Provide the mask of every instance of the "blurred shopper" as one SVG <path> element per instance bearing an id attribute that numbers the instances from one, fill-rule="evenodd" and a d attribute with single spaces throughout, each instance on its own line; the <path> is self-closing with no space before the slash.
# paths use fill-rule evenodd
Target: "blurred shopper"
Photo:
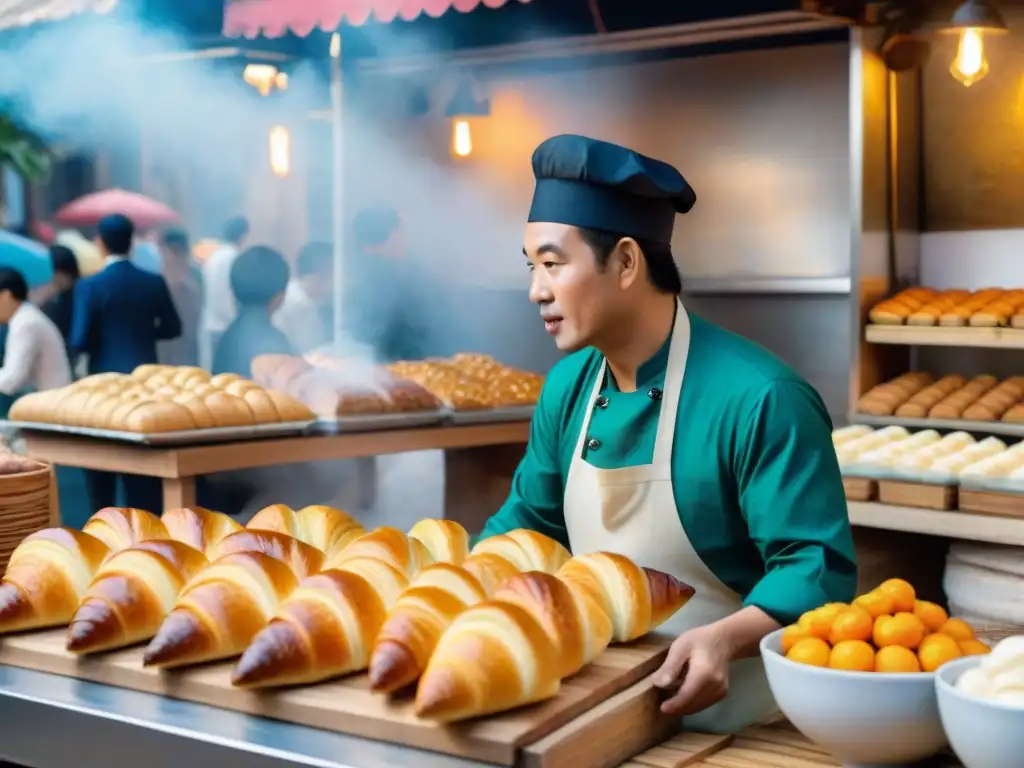
<path id="1" fill-rule="evenodd" d="M 178 339 L 163 341 L 158 345 L 158 357 L 162 364 L 195 366 L 199 364 L 199 324 L 202 311 L 203 287 L 201 272 L 192 259 L 188 235 L 183 229 L 175 228 L 166 231 L 161 237 L 161 251 L 162 273 L 181 321 L 182 331 Z"/>
<path id="2" fill-rule="evenodd" d="M 282 304 L 274 315 L 274 325 L 286 335 L 293 347 L 303 354 L 328 344 L 331 340 L 330 309 L 333 287 L 333 249 L 330 242 L 310 242 L 299 251 L 296 261 L 294 277 L 288 284 Z"/>
<path id="3" fill-rule="evenodd" d="M 236 306 L 231 287 L 231 269 L 249 235 L 250 228 L 249 223 L 244 217 L 234 217 L 225 224 L 222 244 L 201 267 L 204 286 L 204 303 L 200 336 L 200 351 L 201 365 L 205 368 L 211 367 L 218 340 L 235 318 Z"/>
<path id="4" fill-rule="evenodd" d="M 42 303 L 41 308 L 44 313 L 56 325 L 67 348 L 69 344 L 73 316 L 74 288 L 81 276 L 78 259 L 70 248 L 62 245 L 52 245 L 49 249 L 53 275 L 49 297 Z"/>

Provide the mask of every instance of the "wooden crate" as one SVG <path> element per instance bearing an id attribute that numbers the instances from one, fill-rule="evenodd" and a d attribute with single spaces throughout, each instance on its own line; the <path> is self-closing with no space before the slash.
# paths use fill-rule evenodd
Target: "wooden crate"
<path id="1" fill-rule="evenodd" d="M 877 484 L 875 480 L 869 478 L 849 477 L 843 476 L 843 485 L 846 499 L 852 501 L 871 501 L 875 499 L 877 495 Z"/>
<path id="2" fill-rule="evenodd" d="M 898 506 L 906 506 L 945 511 L 957 509 L 957 487 L 889 480 L 878 480 L 878 499 L 882 503 Z"/>
<path id="3" fill-rule="evenodd" d="M 141 691 L 303 725 L 429 750 L 496 765 L 554 768 L 571 768 L 580 764 L 599 765 L 598 754 L 587 760 L 588 749 L 605 743 L 596 735 L 614 731 L 621 742 L 616 748 L 620 762 L 665 739 L 678 725 L 678 719 L 659 715 L 660 692 L 648 680 L 665 658 L 672 638 L 652 634 L 631 644 L 612 647 L 580 673 L 563 682 L 561 693 L 552 700 L 498 715 L 445 727 L 415 717 L 410 696 L 389 697 L 371 692 L 365 674 L 320 684 L 261 692 L 238 689 L 229 684 L 233 662 L 164 672 L 143 667 L 141 647 L 81 658 L 65 651 L 66 629 L 9 636 L 0 640 L 0 663 Z"/>
<path id="4" fill-rule="evenodd" d="M 959 509 L 965 513 L 988 515 L 1020 519 L 1024 519 L 1024 495 L 1001 492 L 961 489 L 959 496 Z"/>

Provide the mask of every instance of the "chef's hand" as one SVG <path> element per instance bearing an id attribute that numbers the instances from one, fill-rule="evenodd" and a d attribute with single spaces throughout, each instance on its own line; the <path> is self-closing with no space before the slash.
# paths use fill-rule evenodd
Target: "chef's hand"
<path id="1" fill-rule="evenodd" d="M 715 624 L 690 630 L 679 636 L 671 646 L 665 662 L 653 678 L 654 685 L 674 693 L 661 704 L 661 712 L 672 715 L 689 715 L 702 711 L 725 698 L 728 692 L 730 652 Z"/>

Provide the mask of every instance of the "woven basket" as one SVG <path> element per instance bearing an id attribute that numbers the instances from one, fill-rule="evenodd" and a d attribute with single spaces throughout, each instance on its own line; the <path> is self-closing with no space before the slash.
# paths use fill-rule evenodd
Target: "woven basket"
<path id="1" fill-rule="evenodd" d="M 52 467 L 46 466 L 37 470 L 11 475 L 0 475 L 0 575 L 4 573 L 11 554 L 24 538 L 37 531 L 51 526 L 58 521 L 56 485 Z"/>

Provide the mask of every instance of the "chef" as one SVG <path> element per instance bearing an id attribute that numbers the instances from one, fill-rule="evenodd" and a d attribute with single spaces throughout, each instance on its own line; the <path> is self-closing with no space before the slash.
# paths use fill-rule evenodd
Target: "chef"
<path id="1" fill-rule="evenodd" d="M 557 347 L 568 354 L 548 374 L 533 420 L 526 455 L 517 469 L 508 501 L 486 524 L 484 537 L 526 527 L 558 539 L 576 554 L 611 550 L 692 584 L 697 594 L 662 630 L 678 637 L 653 682 L 667 691 L 662 711 L 684 715 L 689 729 L 735 733 L 775 712 L 757 647 L 762 637 L 824 603 L 852 600 L 856 585 L 856 566 L 844 492 L 830 433 L 830 418 L 818 394 L 791 368 L 763 348 L 688 311 L 680 301 L 681 281 L 670 247 L 675 216 L 693 208 L 696 193 L 674 167 L 625 148 L 581 136 L 560 135 L 543 142 L 532 156 L 536 186 L 525 233 L 524 252 L 532 276 L 529 294 Z"/>

